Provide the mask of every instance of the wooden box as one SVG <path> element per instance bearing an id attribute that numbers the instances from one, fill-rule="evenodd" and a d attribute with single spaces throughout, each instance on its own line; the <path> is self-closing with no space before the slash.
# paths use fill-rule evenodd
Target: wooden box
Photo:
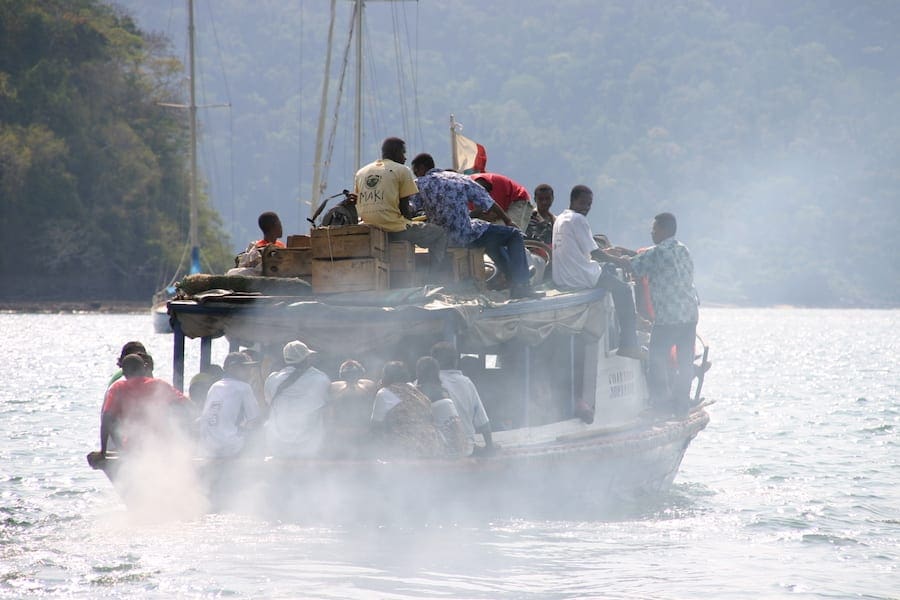
<path id="1" fill-rule="evenodd" d="M 455 282 L 472 281 L 479 289 L 484 286 L 486 277 L 485 273 L 483 248 L 447 248 L 448 272 L 448 282 L 455 283 Z M 427 250 L 416 247 L 414 255 L 415 271 L 423 274 L 428 272 L 430 261 Z"/>
<path id="2" fill-rule="evenodd" d="M 397 271 L 391 270 L 389 278 L 391 289 L 398 289 L 420 287 L 425 286 L 425 272 L 409 271 Z"/>
<path id="3" fill-rule="evenodd" d="M 289 235 L 287 237 L 286 246 L 289 248 L 307 248 L 307 249 L 311 247 L 311 237 L 308 235 Z"/>
<path id="4" fill-rule="evenodd" d="M 313 229 L 311 233 L 311 245 L 314 259 L 370 258 L 376 258 L 384 262 L 387 258 L 387 234 L 382 230 L 365 225 L 356 226 L 324 227 Z"/>
<path id="5" fill-rule="evenodd" d="M 390 269 L 391 273 L 400 272 L 411 272 L 416 270 L 415 255 L 415 246 L 411 242 L 405 241 L 389 242 L 389 255 Z"/>
<path id="6" fill-rule="evenodd" d="M 484 257 L 483 249 L 479 248 L 448 248 L 448 259 L 451 265 L 452 281 L 457 282 L 472 280 L 478 288 L 483 285 L 485 280 Z"/>
<path id="7" fill-rule="evenodd" d="M 308 277 L 312 274 L 311 253 L 310 248 L 278 248 L 273 245 L 269 245 L 262 250 L 262 260 L 263 276 L 276 277 Z"/>
<path id="8" fill-rule="evenodd" d="M 388 265 L 382 260 L 375 258 L 347 258 L 338 260 L 322 259 L 313 259 L 312 264 L 312 285 L 314 294 L 359 291 L 382 290 L 389 289 L 389 276 Z"/>

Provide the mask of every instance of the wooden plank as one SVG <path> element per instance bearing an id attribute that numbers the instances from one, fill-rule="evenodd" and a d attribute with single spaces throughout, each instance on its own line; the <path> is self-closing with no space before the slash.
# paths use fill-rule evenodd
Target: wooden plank
<path id="1" fill-rule="evenodd" d="M 308 277 L 312 272 L 312 257 L 310 248 L 278 248 L 273 245 L 269 245 L 263 249 L 262 258 L 263 275 L 271 277 Z"/>
<path id="2" fill-rule="evenodd" d="M 405 241 L 389 242 L 389 255 L 390 269 L 391 273 L 400 272 L 412 272 L 416 270 L 415 253 L 415 246 L 411 242 Z"/>
<path id="3" fill-rule="evenodd" d="M 340 260 L 320 259 L 313 259 L 312 264 L 312 284 L 314 293 L 329 293 L 359 291 L 382 290 L 388 289 L 389 283 L 388 265 L 384 261 L 374 258 L 349 258 Z"/>
<path id="4" fill-rule="evenodd" d="M 387 234 L 382 230 L 363 225 L 358 226 L 324 227 L 312 230 L 311 243 L 313 258 L 320 259 L 363 258 L 376 258 L 383 261 L 387 258 Z"/>
<path id="5" fill-rule="evenodd" d="M 311 237 L 308 235 L 289 235 L 287 237 L 286 246 L 289 248 L 311 248 Z"/>

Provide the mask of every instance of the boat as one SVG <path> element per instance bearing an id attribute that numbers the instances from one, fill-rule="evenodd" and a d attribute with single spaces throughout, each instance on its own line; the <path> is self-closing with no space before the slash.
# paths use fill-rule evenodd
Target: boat
<path id="1" fill-rule="evenodd" d="M 395 510 L 416 510 L 424 506 L 467 507 L 476 503 L 505 510 L 533 507 L 542 503 L 557 507 L 563 500 L 626 501 L 666 490 L 674 480 L 689 444 L 710 422 L 701 396 L 704 369 L 699 368 L 693 406 L 687 414 L 662 414 L 650 405 L 643 360 L 617 356 L 618 331 L 610 296 L 602 289 L 566 291 L 546 287 L 544 297 L 510 300 L 506 291 L 489 289 L 490 266 L 480 251 L 453 249 L 454 281 L 445 286 L 424 286 L 407 272 L 393 273 L 399 263 L 418 265 L 419 252 L 398 261 L 382 243 L 380 256 L 363 258 L 353 254 L 338 256 L 330 238 L 339 233 L 333 228 L 318 228 L 313 220 L 309 239 L 294 248 L 290 238 L 281 255 L 314 251 L 317 232 L 329 238 L 328 252 L 313 261 L 312 273 L 298 277 L 188 275 L 178 284 L 178 297 L 168 300 L 166 313 L 173 330 L 173 385 L 184 390 L 187 340 L 200 340 L 200 370 L 211 364 L 212 339 L 226 338 L 230 351 L 250 348 L 275 357 L 285 343 L 299 338 L 318 352 L 318 366 L 335 379 L 339 364 L 350 357 L 359 360 L 374 374 L 386 360 L 404 360 L 410 366 L 437 341 L 452 342 L 464 357 L 466 373 L 478 388 L 491 421 L 497 452 L 462 458 L 290 459 L 254 452 L 232 460 L 186 457 L 180 464 L 213 511 L 254 502 L 307 513 L 381 515 Z M 88 455 L 92 467 L 103 471 L 129 506 L 145 501 L 143 466 L 131 456 L 110 454 L 104 459 Z M 314 261 L 328 260 L 333 273 L 350 260 L 388 261 L 391 285 L 338 281 L 331 289 L 317 283 Z M 314 179 L 312 210 L 319 208 L 324 181 L 318 171 Z M 154 491 L 175 471 L 174 461 L 163 465 L 164 478 L 152 478 Z M 362 1 L 357 0 L 353 19 L 360 32 Z M 359 235 L 375 234 L 363 225 L 351 232 Z M 374 248 L 379 245 L 366 242 L 356 247 Z M 264 275 L 272 274 L 263 257 Z M 543 260 L 553 260 L 544 246 Z M 544 278 L 536 273 L 534 283 L 541 284 Z M 451 115 L 451 132 L 458 131 Z"/>
<path id="2" fill-rule="evenodd" d="M 467 373 L 479 389 L 492 422 L 498 451 L 492 455 L 454 459 L 297 460 L 260 455 L 231 460 L 191 459 L 212 507 L 223 508 L 243 490 L 254 488 L 264 499 L 293 498 L 307 507 L 359 507 L 362 497 L 368 507 L 408 502 L 411 488 L 415 498 L 437 500 L 444 506 L 467 503 L 476 498 L 493 506 L 511 506 L 554 498 L 563 490 L 568 498 L 631 499 L 660 492 L 671 485 L 691 440 L 708 424 L 707 403 L 700 398 L 701 373 L 693 407 L 686 415 L 661 415 L 650 407 L 643 361 L 616 355 L 616 324 L 612 303 L 604 290 L 563 291 L 548 289 L 541 299 L 505 300 L 505 292 L 484 290 L 469 281 L 441 288 L 423 287 L 343 293 L 315 293 L 304 280 L 282 281 L 283 289 L 267 288 L 273 277 L 244 278 L 244 291 L 223 291 L 221 282 L 190 276 L 180 285 L 193 292 L 168 304 L 174 331 L 174 384 L 183 385 L 185 340 L 200 340 L 201 367 L 211 362 L 211 340 L 225 336 L 232 350 L 247 347 L 274 353 L 286 342 L 299 338 L 320 353 L 319 366 L 334 376 L 340 361 L 353 357 L 371 365 L 391 358 L 412 364 L 438 340 L 452 341 L 468 362 Z M 101 469 L 129 502 L 120 480 L 129 458 L 112 456 L 91 466 Z M 578 413 L 582 401 L 592 408 L 593 419 Z"/>

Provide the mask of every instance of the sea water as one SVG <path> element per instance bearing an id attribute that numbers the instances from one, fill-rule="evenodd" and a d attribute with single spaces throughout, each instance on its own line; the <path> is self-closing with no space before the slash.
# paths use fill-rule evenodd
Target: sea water
<path id="1" fill-rule="evenodd" d="M 472 515 L 419 522 L 314 522 L 249 513 L 146 515 L 127 510 L 103 474 L 87 468 L 84 454 L 98 446 L 99 410 L 104 389 L 122 343 L 142 339 L 156 360 L 156 375 L 171 379 L 171 336 L 153 334 L 149 314 L 0 314 L 3 345 L 0 354 L 0 597 L 34 597 L 510 598 L 900 598 L 900 345 L 900 310 L 705 309 L 698 329 L 711 348 L 712 367 L 703 388 L 712 422 L 690 445 L 671 491 L 607 511 L 582 510 L 548 515 L 505 514 L 503 507 L 473 507 Z M 187 376 L 197 371 L 199 344 L 188 342 Z M 213 344 L 214 359 L 219 362 L 227 350 L 222 340 Z"/>

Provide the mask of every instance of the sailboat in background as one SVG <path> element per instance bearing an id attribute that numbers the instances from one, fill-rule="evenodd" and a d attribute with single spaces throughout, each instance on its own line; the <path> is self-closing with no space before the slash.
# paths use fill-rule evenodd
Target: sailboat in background
<path id="1" fill-rule="evenodd" d="M 200 258 L 198 224 L 198 207 L 197 128 L 197 113 L 195 75 L 195 52 L 194 5 L 193 0 L 187 0 L 188 13 L 189 71 L 189 104 L 160 103 L 160 105 L 188 110 L 190 127 L 190 172 L 189 203 L 189 234 L 190 260 L 188 274 L 196 274 L 200 272 Z M 175 295 L 175 283 L 182 275 L 181 263 L 170 281 L 154 294 L 151 310 L 154 330 L 157 333 L 173 333 L 168 312 L 168 303 Z"/>

